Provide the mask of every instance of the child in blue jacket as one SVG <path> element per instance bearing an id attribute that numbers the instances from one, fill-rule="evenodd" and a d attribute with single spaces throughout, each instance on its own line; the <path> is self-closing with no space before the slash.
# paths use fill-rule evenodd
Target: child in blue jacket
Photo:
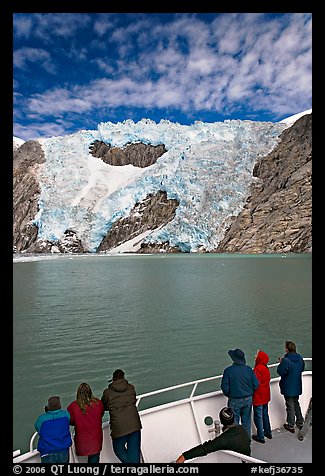
<path id="1" fill-rule="evenodd" d="M 34 426 L 39 435 L 39 439 L 37 448 L 40 453 L 42 463 L 69 463 L 69 449 L 72 444 L 72 441 L 70 431 L 70 415 L 66 410 L 62 410 L 59 396 L 53 396 L 48 399 L 48 403 L 45 407 L 45 412 L 40 415 L 35 422 Z"/>

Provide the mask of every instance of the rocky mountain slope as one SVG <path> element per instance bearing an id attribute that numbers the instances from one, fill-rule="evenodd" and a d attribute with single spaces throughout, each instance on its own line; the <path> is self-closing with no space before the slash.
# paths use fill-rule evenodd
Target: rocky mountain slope
<path id="1" fill-rule="evenodd" d="M 27 142 L 14 141 L 13 179 L 14 211 L 13 243 L 15 252 L 39 253 L 44 252 L 78 253 L 91 252 L 105 253 L 126 252 L 146 253 L 163 252 L 225 252 L 260 253 L 311 252 L 311 167 L 312 145 L 311 141 L 312 115 L 304 115 L 292 125 L 276 123 L 255 123 L 251 121 L 227 121 L 213 124 L 197 123 L 193 126 L 182 126 L 164 121 L 158 124 L 145 120 L 135 124 L 131 121 L 120 124 L 102 123 L 96 131 L 81 131 L 75 135 Z"/>
<path id="2" fill-rule="evenodd" d="M 38 229 L 32 222 L 38 211 L 38 201 L 41 194 L 38 176 L 38 171 L 39 165 L 45 162 L 44 152 L 38 141 L 29 141 L 14 147 L 13 174 L 13 245 L 15 251 L 20 251 L 27 250 L 33 245 L 37 238 Z"/>
<path id="3" fill-rule="evenodd" d="M 312 114 L 303 116 L 295 122 L 293 126 L 283 132 L 280 137 L 281 141 L 270 154 L 258 161 L 254 168 L 253 175 L 260 180 L 252 186 L 251 193 L 243 210 L 233 222 L 216 250 L 217 252 L 266 253 L 311 252 L 312 248 Z"/>

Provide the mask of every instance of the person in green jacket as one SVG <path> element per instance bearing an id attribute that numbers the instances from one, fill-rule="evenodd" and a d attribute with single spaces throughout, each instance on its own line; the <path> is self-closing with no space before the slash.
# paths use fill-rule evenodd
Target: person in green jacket
<path id="1" fill-rule="evenodd" d="M 142 426 L 136 403 L 136 391 L 134 385 L 130 384 L 125 377 L 125 372 L 121 369 L 116 369 L 113 373 L 113 377 L 108 381 L 111 382 L 103 392 L 101 400 L 105 410 L 109 412 L 112 443 L 115 454 L 122 463 L 140 463 L 141 455 L 141 432 Z"/>
<path id="2" fill-rule="evenodd" d="M 182 463 L 186 460 L 204 456 L 210 453 L 220 450 L 230 450 L 249 456 L 251 455 L 251 441 L 250 436 L 245 428 L 241 425 L 234 425 L 234 413 L 230 407 L 223 407 L 219 414 L 219 418 L 222 425 L 222 434 L 213 439 L 205 442 L 184 452 L 177 458 L 176 463 Z"/>

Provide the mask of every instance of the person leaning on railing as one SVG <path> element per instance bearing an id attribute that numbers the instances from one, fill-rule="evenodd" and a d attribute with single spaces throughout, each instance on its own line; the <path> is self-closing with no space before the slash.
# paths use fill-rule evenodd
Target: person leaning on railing
<path id="1" fill-rule="evenodd" d="M 48 403 L 45 406 L 45 412 L 40 415 L 35 421 L 34 426 L 39 435 L 37 449 L 40 453 L 42 463 L 69 463 L 69 449 L 72 444 L 69 422 L 70 422 L 70 415 L 67 410 L 63 410 L 61 407 L 60 397 L 56 396 L 53 396 L 48 399 Z"/>
<path id="2" fill-rule="evenodd" d="M 236 425 L 234 422 L 234 413 L 230 407 L 224 407 L 219 414 L 219 418 L 222 425 L 222 433 L 215 438 L 198 445 L 184 452 L 177 458 L 176 463 L 182 463 L 186 460 L 204 456 L 210 453 L 220 450 L 231 450 L 245 455 L 250 456 L 251 452 L 251 441 L 250 436 L 245 428 L 241 425 Z"/>
<path id="3" fill-rule="evenodd" d="M 136 404 L 136 391 L 134 385 L 130 384 L 125 377 L 125 372 L 121 369 L 116 369 L 113 373 L 112 379 L 109 380 L 109 385 L 104 391 L 101 399 L 105 410 L 109 412 L 112 443 L 114 452 L 118 459 L 123 463 L 140 463 L 141 447 L 141 434 L 142 424 Z"/>
<path id="4" fill-rule="evenodd" d="M 70 425 L 75 427 L 75 439 L 76 454 L 79 456 L 87 456 L 88 463 L 99 463 L 100 459 L 100 453 L 102 449 L 103 438 L 102 423 L 102 418 L 104 414 L 104 407 L 100 399 L 94 395 L 89 384 L 82 382 L 77 389 L 76 399 L 66 408 L 70 415 Z"/>

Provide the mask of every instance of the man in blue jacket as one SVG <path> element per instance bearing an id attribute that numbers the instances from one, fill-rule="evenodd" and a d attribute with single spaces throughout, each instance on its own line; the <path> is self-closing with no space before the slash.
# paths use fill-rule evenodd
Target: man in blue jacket
<path id="1" fill-rule="evenodd" d="M 284 428 L 292 433 L 295 433 L 295 423 L 300 430 L 302 428 L 304 421 L 301 410 L 299 401 L 299 397 L 302 393 L 302 373 L 305 367 L 305 363 L 301 355 L 296 352 L 296 346 L 294 342 L 290 341 L 285 341 L 285 354 L 283 358 L 279 358 L 279 364 L 276 371 L 281 378 L 279 384 L 281 393 L 284 397 L 286 406 L 287 419 L 287 423 L 283 424 Z"/>
<path id="2" fill-rule="evenodd" d="M 69 448 L 72 444 L 72 441 L 70 431 L 70 415 L 66 410 L 62 410 L 59 396 L 53 396 L 48 399 L 48 403 L 45 407 L 45 413 L 42 413 L 37 419 L 34 424 L 35 428 L 39 435 L 39 439 L 37 448 L 40 453 L 42 463 L 69 463 Z"/>
<path id="3" fill-rule="evenodd" d="M 233 362 L 233 364 L 224 370 L 221 382 L 221 389 L 226 397 L 228 397 L 228 406 L 234 411 L 234 421 L 236 425 L 240 425 L 240 419 L 242 425 L 247 431 L 250 437 L 251 435 L 252 396 L 254 392 L 259 385 L 259 382 L 252 368 L 247 365 L 244 352 L 240 349 L 236 349 L 227 351 Z"/>

